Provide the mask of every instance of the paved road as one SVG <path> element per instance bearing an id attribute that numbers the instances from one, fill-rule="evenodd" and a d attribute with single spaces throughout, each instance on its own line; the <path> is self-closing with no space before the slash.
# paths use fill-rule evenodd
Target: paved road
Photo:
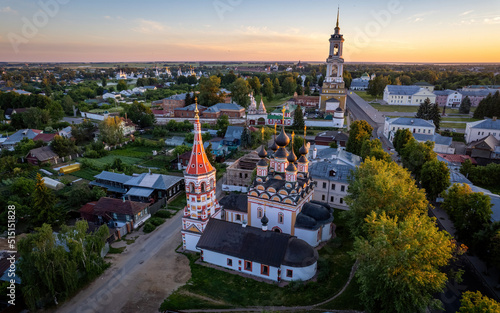
<path id="1" fill-rule="evenodd" d="M 142 264 L 149 259 L 153 257 L 161 250 L 166 248 L 176 237 L 180 232 L 181 226 L 182 211 L 179 212 L 173 218 L 169 219 L 155 231 L 148 235 L 143 236 L 148 236 L 140 246 L 136 246 L 135 250 L 129 252 L 128 255 L 122 255 L 124 258 L 115 264 L 86 288 L 78 293 L 75 297 L 66 303 L 57 310 L 58 313 L 82 313 L 121 312 L 121 308 L 128 299 L 123 299 L 122 295 L 123 289 L 133 287 L 135 282 L 132 279 L 133 273 L 139 270 L 147 270 Z"/>
<path id="2" fill-rule="evenodd" d="M 353 92 L 347 94 L 347 109 L 354 119 L 355 120 L 364 120 L 368 122 L 373 128 L 373 132 L 372 137 L 381 139 L 384 150 L 386 150 L 389 148 L 393 148 L 393 145 L 384 137 L 383 133 L 384 123 L 385 119 L 382 113 L 373 108 L 371 105 Z"/>

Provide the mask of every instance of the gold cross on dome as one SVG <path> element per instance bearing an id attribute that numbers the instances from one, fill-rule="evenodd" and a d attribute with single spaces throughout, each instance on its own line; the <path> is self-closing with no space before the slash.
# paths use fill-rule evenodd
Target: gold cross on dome
<path id="1" fill-rule="evenodd" d="M 304 126 L 304 139 L 306 135 L 306 132 L 307 126 Z"/>
<path id="2" fill-rule="evenodd" d="M 264 140 L 264 131 L 265 133 L 264 127 L 261 128 L 262 140 Z"/>
<path id="3" fill-rule="evenodd" d="M 295 134 L 293 130 L 292 135 L 292 144 L 293 146 L 294 138 Z"/>
<path id="4" fill-rule="evenodd" d="M 282 119 L 282 125 L 284 125 L 285 114 L 286 110 L 285 106 L 283 106 L 282 111 L 283 116 Z"/>

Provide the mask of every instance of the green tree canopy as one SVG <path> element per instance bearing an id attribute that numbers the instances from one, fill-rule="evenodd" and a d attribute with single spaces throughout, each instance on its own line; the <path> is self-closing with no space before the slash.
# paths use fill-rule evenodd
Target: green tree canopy
<path id="1" fill-rule="evenodd" d="M 384 212 L 390 217 L 398 216 L 404 218 L 412 212 L 422 213 L 427 212 L 428 204 L 424 191 L 417 187 L 409 172 L 398 165 L 394 162 L 388 162 L 371 158 L 367 158 L 354 172 L 349 179 L 349 195 L 345 198 L 346 202 L 349 206 L 348 217 L 350 228 L 355 236 L 363 232 L 362 226 L 365 218 L 372 211 L 378 214 Z"/>
<path id="2" fill-rule="evenodd" d="M 117 83 L 117 88 L 118 92 L 125 90 L 129 89 L 128 88 L 127 84 L 125 80 L 119 80 L 118 85 Z"/>
<path id="3" fill-rule="evenodd" d="M 216 129 L 218 130 L 217 135 L 220 137 L 224 137 L 227 129 L 229 126 L 230 125 L 228 116 L 226 115 L 222 115 L 217 119 L 216 124 Z"/>
<path id="4" fill-rule="evenodd" d="M 303 114 L 302 109 L 300 105 L 299 104 L 294 112 L 294 119 L 292 127 L 293 127 L 298 130 L 300 130 L 304 129 L 305 123 Z"/>
<path id="5" fill-rule="evenodd" d="M 251 90 L 250 83 L 249 85 L 248 81 L 240 77 L 235 80 L 230 86 L 233 101 L 234 101 L 239 105 L 245 107 L 243 108 L 247 108 L 250 102 L 249 94 Z"/>
<path id="6" fill-rule="evenodd" d="M 438 107 L 437 103 L 433 104 L 431 104 L 430 99 L 426 98 L 423 103 L 421 103 L 417 112 L 415 116 L 416 118 L 420 118 L 426 120 L 432 120 L 436 128 L 436 132 L 440 128 L 441 114 L 439 107 Z"/>
<path id="7" fill-rule="evenodd" d="M 256 76 L 253 77 L 253 78 L 249 80 L 249 83 L 254 93 L 254 95 L 260 95 L 262 87 L 262 86 L 258 77 Z"/>
<path id="8" fill-rule="evenodd" d="M 461 240 L 468 240 L 477 232 L 482 229 L 484 225 L 489 223 L 492 215 L 491 204 L 490 198 L 482 193 L 473 192 L 469 185 L 465 184 L 454 184 L 445 194 L 442 206 L 447 212 L 454 224 L 457 236 Z"/>
<path id="9" fill-rule="evenodd" d="M 268 100 L 272 100 L 274 95 L 273 86 L 270 79 L 268 78 L 267 77 L 264 81 L 263 94 Z"/>
<path id="10" fill-rule="evenodd" d="M 373 211 L 366 219 L 366 238 L 357 237 L 355 241 L 353 255 L 360 261 L 356 275 L 357 279 L 360 284 L 360 297 L 369 312 L 423 312 L 432 302 L 432 295 L 443 290 L 448 277 L 439 269 L 447 265 L 452 256 L 453 246 L 449 233 L 437 230 L 435 219 L 415 212 L 408 215 L 401 221 L 396 217 L 389 217 L 384 213 L 378 215 Z"/>
<path id="11" fill-rule="evenodd" d="M 206 106 L 212 106 L 218 103 L 223 102 L 223 96 L 220 95 L 220 91 L 221 79 L 214 75 L 208 78 L 204 77 L 201 78 L 199 84 L 199 98 L 198 104 Z"/>
<path id="12" fill-rule="evenodd" d="M 437 155 L 433 150 L 434 146 L 434 142 L 428 141 L 424 143 L 420 143 L 413 138 L 403 147 L 401 155 L 404 167 L 408 169 L 411 173 L 415 175 L 415 178 L 418 182 L 420 179 L 421 171 L 424 164 L 428 161 L 436 159 Z"/>
<path id="13" fill-rule="evenodd" d="M 421 185 L 425 190 L 430 200 L 434 201 L 438 195 L 447 189 L 450 185 L 450 174 L 447 165 L 443 162 L 436 159 L 425 162 L 421 171 Z"/>
<path id="14" fill-rule="evenodd" d="M 461 306 L 458 312 L 461 313 L 493 313 L 500 312 L 500 303 L 494 300 L 482 295 L 479 291 L 475 292 L 467 291 L 462 294 L 462 299 L 460 300 Z"/>
<path id="15" fill-rule="evenodd" d="M 36 179 L 36 183 L 34 192 L 32 196 L 33 200 L 31 210 L 31 222 L 35 225 L 39 226 L 45 223 L 52 225 L 60 222 L 60 220 L 63 216 L 59 210 L 55 206 L 57 199 L 51 190 L 46 187 L 43 181 L 42 175 L 38 173 Z"/>
<path id="16" fill-rule="evenodd" d="M 383 149 L 381 141 L 378 139 L 374 139 L 372 140 L 365 140 L 362 144 L 361 148 L 360 155 L 363 159 L 365 159 L 369 157 L 372 157 L 378 160 L 383 160 L 387 162 L 391 162 L 392 160 L 391 156 L 386 152 Z"/>
<path id="17" fill-rule="evenodd" d="M 349 136 L 346 146 L 347 151 L 357 155 L 360 155 L 363 142 L 370 139 L 373 129 L 373 128 L 367 121 L 363 120 L 357 120 L 352 123 L 350 127 Z"/>
<path id="18" fill-rule="evenodd" d="M 78 149 L 75 144 L 75 143 L 72 139 L 57 135 L 56 135 L 50 145 L 52 149 L 58 156 L 63 157 L 76 153 Z"/>
<path id="19" fill-rule="evenodd" d="M 471 106 L 471 101 L 469 97 L 467 96 L 462 99 L 459 109 L 459 113 L 465 114 L 469 114 Z"/>
<path id="20" fill-rule="evenodd" d="M 287 95 L 293 95 L 295 92 L 297 88 L 297 84 L 294 78 L 289 76 L 284 79 L 281 88 L 282 88 L 282 92 Z"/>
<path id="21" fill-rule="evenodd" d="M 407 143 L 413 138 L 413 136 L 410 130 L 405 128 L 406 129 L 398 129 L 395 134 L 394 136 L 393 143 L 395 149 L 400 155 L 402 152 L 402 150 Z"/>

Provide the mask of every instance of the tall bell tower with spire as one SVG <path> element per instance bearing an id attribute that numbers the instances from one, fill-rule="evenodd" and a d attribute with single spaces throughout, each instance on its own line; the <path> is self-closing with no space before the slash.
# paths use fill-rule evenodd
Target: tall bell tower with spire
<path id="1" fill-rule="evenodd" d="M 195 136 L 190 160 L 184 173 L 187 204 L 184 210 L 182 221 L 182 240 L 184 250 L 196 251 L 196 245 L 208 222 L 211 217 L 216 217 L 220 212 L 220 207 L 216 198 L 216 170 L 210 163 L 206 155 L 203 145 L 201 130 L 201 126 L 199 120 L 199 113 L 196 100 L 195 98 L 196 107 L 195 111 L 194 130 Z"/>
<path id="2" fill-rule="evenodd" d="M 320 109 L 325 112 L 332 113 L 336 111 L 338 107 L 343 111 L 345 111 L 346 101 L 346 94 L 345 85 L 343 77 L 344 66 L 343 49 L 344 38 L 342 34 L 340 34 L 339 19 L 339 8 L 337 14 L 337 20 L 335 29 L 329 40 L 330 45 L 328 58 L 326 60 L 327 69 L 326 70 L 326 74 L 320 96 Z"/>

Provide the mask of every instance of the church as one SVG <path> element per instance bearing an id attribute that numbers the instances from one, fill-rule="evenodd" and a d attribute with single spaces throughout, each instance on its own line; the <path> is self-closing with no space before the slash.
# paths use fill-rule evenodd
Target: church
<path id="1" fill-rule="evenodd" d="M 286 147 L 291 143 L 293 148 L 294 133 L 290 138 L 286 133 L 283 125 L 279 135 L 274 136 L 274 142 L 268 152 L 263 144 L 258 153 L 257 174 L 249 189 L 248 194 L 230 194 L 219 203 L 216 198 L 216 170 L 209 162 L 203 147 L 198 110 L 196 106 L 194 126 L 195 134 L 191 157 L 185 172 L 185 180 L 187 204 L 183 212 L 182 225 L 183 250 L 200 252 L 202 261 L 243 273 L 275 281 L 309 280 L 315 276 L 317 269 L 318 252 L 313 248 L 334 237 L 333 210 L 328 204 L 312 201 L 315 185 L 309 175 L 308 149 L 305 142 L 299 151 L 299 159 L 291 148 L 289 152 Z"/>

